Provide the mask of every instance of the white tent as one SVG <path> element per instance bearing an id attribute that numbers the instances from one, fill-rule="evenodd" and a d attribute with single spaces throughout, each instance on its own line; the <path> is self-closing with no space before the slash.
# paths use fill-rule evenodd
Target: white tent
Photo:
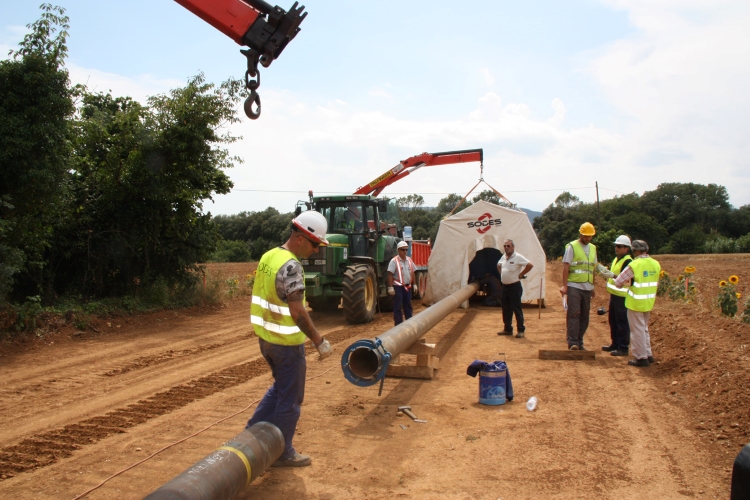
<path id="1" fill-rule="evenodd" d="M 516 251 L 528 259 L 534 266 L 526 279 L 522 281 L 524 291 L 522 301 L 544 299 L 544 290 L 546 263 L 546 256 L 527 216 L 524 212 L 513 210 L 483 201 L 479 201 L 462 211 L 442 221 L 440 225 L 434 247 L 428 262 L 428 281 L 423 302 L 429 306 L 457 291 L 468 283 L 469 275 L 469 266 L 478 251 L 488 248 L 494 248 L 503 253 L 503 244 L 508 238 L 514 241 Z M 468 307 L 468 301 L 461 306 Z"/>

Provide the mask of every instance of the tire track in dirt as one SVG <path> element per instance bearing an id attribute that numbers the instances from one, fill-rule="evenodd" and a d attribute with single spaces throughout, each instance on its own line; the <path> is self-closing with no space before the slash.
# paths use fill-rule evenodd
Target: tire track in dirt
<path id="1" fill-rule="evenodd" d="M 180 358 L 187 357 L 230 345 L 247 340 L 249 335 L 245 334 L 240 336 L 234 337 L 222 342 L 198 346 L 194 348 L 179 350 L 169 350 L 159 353 L 147 356 L 142 356 L 119 368 L 115 368 L 101 375 L 110 377 L 124 374 L 131 371 L 156 365 L 171 361 Z"/>
<path id="2" fill-rule="evenodd" d="M 24 472 L 45 467 L 71 455 L 74 451 L 95 443 L 114 434 L 118 434 L 152 419 L 169 413 L 190 403 L 246 382 L 270 371 L 266 361 L 261 357 L 244 363 L 226 368 L 197 379 L 172 387 L 130 405 L 53 430 L 33 435 L 13 445 L 0 448 L 0 481 L 13 477 Z M 325 337 L 334 345 L 359 335 L 369 335 L 382 324 L 382 319 L 377 322 L 377 326 L 373 324 L 339 329 L 328 332 Z M 308 341 L 305 345 L 307 352 L 314 351 L 314 346 Z M 131 365 L 140 367 L 145 365 L 135 362 Z"/>

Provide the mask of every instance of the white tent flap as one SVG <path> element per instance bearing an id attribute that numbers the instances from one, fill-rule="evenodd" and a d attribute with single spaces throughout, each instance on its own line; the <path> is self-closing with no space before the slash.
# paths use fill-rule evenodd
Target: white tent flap
<path id="1" fill-rule="evenodd" d="M 459 213 L 455 214 L 441 222 L 428 265 L 429 273 L 428 282 L 423 303 L 429 305 L 433 304 L 453 293 L 469 282 L 469 266 L 478 251 L 488 248 L 494 248 L 503 253 L 503 244 L 508 238 L 514 241 L 516 251 L 531 261 L 534 267 L 522 284 L 524 289 L 522 301 L 530 301 L 544 298 L 544 279 L 546 268 L 546 256 L 526 214 L 483 201 L 478 201 Z M 469 303 L 464 303 L 463 307 L 467 307 Z"/>

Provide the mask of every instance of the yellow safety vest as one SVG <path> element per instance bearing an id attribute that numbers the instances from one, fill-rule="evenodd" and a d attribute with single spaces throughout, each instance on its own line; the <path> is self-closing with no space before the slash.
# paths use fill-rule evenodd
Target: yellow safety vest
<path id="1" fill-rule="evenodd" d="M 251 307 L 251 320 L 255 333 L 261 338 L 273 344 L 288 345 L 299 345 L 305 343 L 307 337 L 298 327 L 291 316 L 288 304 L 280 299 L 276 290 L 276 276 L 280 268 L 291 259 L 298 260 L 292 252 L 282 248 L 275 248 L 264 254 L 258 265 L 256 279 L 253 288 Z M 305 300 L 305 296 L 303 291 L 303 305 Z"/>
<path id="2" fill-rule="evenodd" d="M 636 258 L 630 263 L 630 267 L 633 271 L 634 275 L 633 282 L 628 291 L 625 302 L 626 308 L 634 311 L 643 312 L 652 311 L 655 301 L 661 267 L 659 263 L 650 257 L 645 258 Z"/>
<path id="3" fill-rule="evenodd" d="M 614 278 L 610 278 L 607 282 L 607 291 L 611 294 L 616 296 L 625 297 L 628 295 L 629 286 L 625 286 L 618 288 L 614 283 Z M 619 275 L 625 263 L 633 260 L 630 255 L 627 255 L 621 259 L 614 258 L 610 271 L 616 275 Z"/>
<path id="4" fill-rule="evenodd" d="M 568 282 L 579 283 L 594 283 L 594 271 L 596 263 L 596 248 L 594 244 L 589 243 L 589 255 L 587 257 L 579 240 L 568 243 L 573 248 L 574 254 L 573 262 L 570 264 L 568 278 Z"/>

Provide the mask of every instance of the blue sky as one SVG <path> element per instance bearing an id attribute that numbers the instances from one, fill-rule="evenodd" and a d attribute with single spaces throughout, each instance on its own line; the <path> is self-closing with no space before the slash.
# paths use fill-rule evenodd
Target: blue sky
<path id="1" fill-rule="evenodd" d="M 587 202 L 595 199 L 594 183 L 599 182 L 601 197 L 650 190 L 663 182 L 717 183 L 726 186 L 735 207 L 750 203 L 750 36 L 750 3 L 728 0 L 477 1 L 465 5 L 456 1 L 356 2 L 310 0 L 304 3 L 309 14 L 298 36 L 262 75 L 263 115 L 255 122 L 244 119 L 231 130 L 244 138 L 230 149 L 246 161 L 227 172 L 236 183 L 233 192 L 205 204 L 216 215 L 262 210 L 269 206 L 288 212 L 311 188 L 316 194 L 349 193 L 410 156 L 426 152 L 484 147 L 484 180 L 520 206 L 542 211 L 565 188 Z M 201 71 L 213 83 L 244 75 L 244 60 L 234 42 L 174 2 L 166 0 L 120 2 L 72 0 L 61 2 L 71 20 L 68 67 L 73 82 L 138 99 L 170 90 Z M 386 197 L 419 192 L 431 206 L 448 193 L 466 194 L 480 178 L 477 164 L 424 168 L 383 192 Z M 0 4 L 0 53 L 5 54 L 22 39 L 26 25 L 39 17 L 38 3 L 21 1 Z"/>

